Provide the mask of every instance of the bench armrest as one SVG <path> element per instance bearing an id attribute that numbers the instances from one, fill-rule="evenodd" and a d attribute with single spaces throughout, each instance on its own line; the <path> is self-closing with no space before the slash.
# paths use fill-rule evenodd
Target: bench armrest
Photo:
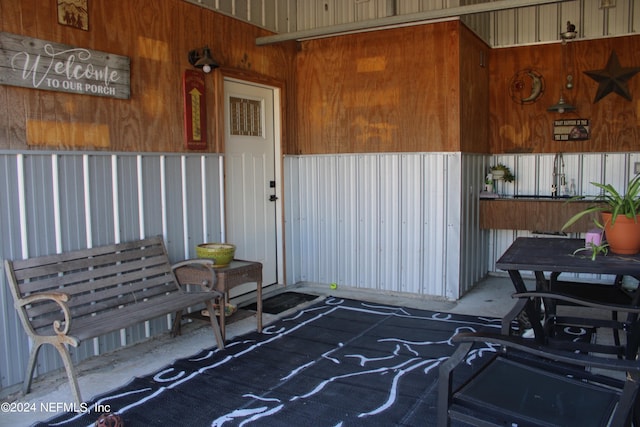
<path id="1" fill-rule="evenodd" d="M 184 267 L 197 267 L 210 270 L 211 280 L 207 279 L 203 280 L 199 283 L 197 283 L 207 290 L 212 291 L 216 290 L 217 280 L 217 276 L 213 267 L 215 261 L 211 259 L 190 259 L 183 261 L 179 262 L 172 265 L 172 269 L 175 275 L 177 269 Z M 178 279 L 178 284 L 182 289 L 183 285 Z"/>
<path id="2" fill-rule="evenodd" d="M 61 308 L 64 315 L 64 326 L 63 329 L 61 323 L 58 319 L 53 322 L 53 328 L 56 334 L 60 336 L 67 335 L 71 325 L 71 314 L 67 303 L 71 297 L 67 293 L 57 292 L 44 292 L 40 293 L 32 294 L 15 301 L 15 307 L 19 309 L 35 302 L 46 301 L 48 300 L 57 303 Z"/>

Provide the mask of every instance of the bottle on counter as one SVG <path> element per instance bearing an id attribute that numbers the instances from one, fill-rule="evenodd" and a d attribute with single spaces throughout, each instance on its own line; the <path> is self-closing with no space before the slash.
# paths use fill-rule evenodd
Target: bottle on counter
<path id="1" fill-rule="evenodd" d="M 569 188 L 569 196 L 573 197 L 576 196 L 576 190 L 575 179 L 571 179 L 571 182 Z"/>
<path id="2" fill-rule="evenodd" d="M 486 175 L 485 182 L 484 191 L 488 193 L 493 193 L 493 175 L 490 173 Z"/>

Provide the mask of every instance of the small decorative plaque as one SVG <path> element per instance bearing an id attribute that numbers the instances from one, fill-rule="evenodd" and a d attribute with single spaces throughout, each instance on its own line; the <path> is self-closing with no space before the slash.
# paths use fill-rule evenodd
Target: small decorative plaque
<path id="1" fill-rule="evenodd" d="M 185 147 L 188 149 L 206 149 L 207 145 L 207 120 L 205 90 L 205 81 L 203 72 L 194 70 L 185 70 L 183 77 L 184 120 L 185 132 Z"/>
<path id="2" fill-rule="evenodd" d="M 588 119 L 570 119 L 566 120 L 554 120 L 554 141 L 571 141 L 588 140 L 590 137 L 590 125 Z"/>
<path id="3" fill-rule="evenodd" d="M 58 23 L 62 25 L 69 26 L 83 30 L 88 31 L 89 27 L 88 0 L 57 0 L 58 19 Z"/>

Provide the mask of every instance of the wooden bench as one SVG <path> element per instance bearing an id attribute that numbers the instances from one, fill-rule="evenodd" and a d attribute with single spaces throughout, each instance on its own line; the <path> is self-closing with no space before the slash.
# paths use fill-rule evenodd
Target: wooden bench
<path id="1" fill-rule="evenodd" d="M 221 301 L 222 294 L 215 289 L 217 278 L 212 267 L 210 280 L 205 280 L 193 291 L 184 289 L 176 278 L 174 270 L 185 265 L 195 264 L 213 266 L 213 260 L 190 260 L 171 265 L 162 237 L 141 240 L 80 250 L 59 254 L 5 262 L 5 271 L 23 327 L 33 342 L 23 387 L 23 394 L 29 392 L 39 349 L 44 344 L 51 344 L 57 349 L 64 363 L 70 386 L 77 403 L 82 402 L 75 372 L 67 345 L 77 347 L 81 342 L 149 320 L 173 313 L 176 319 L 180 319 L 181 312 L 188 307 L 204 303 L 210 313 L 214 313 L 213 300 Z M 209 316 L 217 344 L 220 349 L 225 348 L 216 316 Z M 179 321 L 174 320 L 172 332 L 178 331 Z"/>

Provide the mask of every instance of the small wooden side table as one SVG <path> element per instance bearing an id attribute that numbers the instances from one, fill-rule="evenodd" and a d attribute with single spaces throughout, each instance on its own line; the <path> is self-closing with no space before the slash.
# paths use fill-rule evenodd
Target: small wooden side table
<path id="1" fill-rule="evenodd" d="M 257 328 L 258 332 L 262 332 L 262 264 L 259 262 L 240 260 L 234 260 L 226 267 L 218 268 L 214 268 L 217 279 L 216 289 L 225 295 L 225 304 L 229 299 L 229 291 L 235 287 L 245 283 L 253 282 L 257 282 Z M 210 269 L 206 267 L 192 266 L 187 266 L 176 269 L 175 273 L 180 283 L 185 284 L 202 285 L 209 286 L 212 279 Z M 224 307 L 220 307 L 220 311 L 219 322 L 223 340 L 226 340 L 226 321 L 224 313 Z M 211 312 L 210 315 L 216 315 Z"/>

